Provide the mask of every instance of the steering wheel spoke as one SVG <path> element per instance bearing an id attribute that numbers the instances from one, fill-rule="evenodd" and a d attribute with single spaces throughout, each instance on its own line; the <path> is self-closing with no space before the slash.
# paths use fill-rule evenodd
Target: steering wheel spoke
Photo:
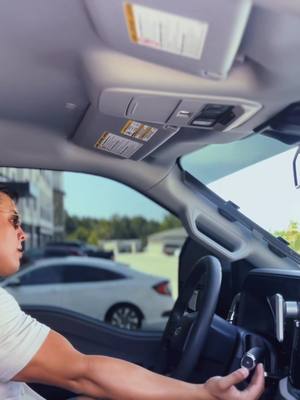
<path id="1" fill-rule="evenodd" d="M 154 371 L 184 380 L 188 379 L 197 364 L 207 336 L 208 330 L 214 314 L 218 299 L 221 285 L 222 273 L 221 265 L 218 259 L 212 256 L 206 256 L 197 261 L 184 285 L 180 294 L 174 306 L 162 337 L 160 355 Z M 196 312 L 192 313 L 185 313 L 189 308 L 189 303 L 196 289 L 198 291 L 197 306 Z"/>

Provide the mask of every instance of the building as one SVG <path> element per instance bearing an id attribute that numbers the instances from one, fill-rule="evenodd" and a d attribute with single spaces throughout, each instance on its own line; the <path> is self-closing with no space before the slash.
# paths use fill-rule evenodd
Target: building
<path id="1" fill-rule="evenodd" d="M 18 205 L 22 219 L 22 225 L 27 235 L 27 247 L 38 247 L 43 245 L 50 240 L 61 240 L 64 236 L 64 203 L 63 176 L 62 172 L 32 169 L 10 168 L 1 167 L 0 170 L 0 181 L 6 182 L 12 191 L 16 192 L 19 198 Z"/>
<path id="2" fill-rule="evenodd" d="M 109 240 L 101 240 L 99 244 L 102 247 L 106 250 L 110 250 L 114 251 L 115 254 L 122 253 L 135 253 L 143 251 L 143 247 L 142 240 L 140 239 L 113 239 Z"/>
<path id="3" fill-rule="evenodd" d="M 64 188 L 63 177 L 63 173 L 58 172 L 56 171 L 52 171 L 53 175 L 52 174 L 53 182 L 53 207 L 54 229 L 54 235 L 53 240 L 63 240 L 65 237 L 65 218 L 64 201 L 64 197 L 65 193 L 63 189 Z"/>
<path id="4" fill-rule="evenodd" d="M 175 250 L 180 249 L 188 236 L 186 230 L 183 228 L 174 228 L 155 233 L 149 236 L 147 242 L 148 242 L 147 249 L 153 252 L 162 252 L 166 254 L 170 255 L 174 254 Z"/>

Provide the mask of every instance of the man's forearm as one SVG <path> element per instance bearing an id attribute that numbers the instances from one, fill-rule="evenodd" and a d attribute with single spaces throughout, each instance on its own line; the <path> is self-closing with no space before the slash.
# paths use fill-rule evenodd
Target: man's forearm
<path id="1" fill-rule="evenodd" d="M 224 377 L 214 377 L 210 379 L 203 385 L 190 384 L 156 374 L 133 364 L 113 358 L 101 356 L 86 356 L 79 352 L 62 336 L 51 330 L 43 345 L 33 358 L 13 379 L 14 381 L 44 383 L 68 389 L 78 394 L 84 394 L 90 397 L 117 400 L 218 400 L 240 400 L 244 399 L 251 400 L 259 399 L 264 389 L 264 371 L 262 365 L 258 366 L 247 388 L 241 392 L 234 386 L 246 379 L 249 373 L 247 369 L 240 369 Z"/>
<path id="2" fill-rule="evenodd" d="M 85 394 L 96 398 L 101 397 L 118 400 L 186 400 L 209 400 L 211 398 L 202 385 L 191 384 L 166 377 L 153 373 L 143 368 L 125 361 L 103 356 L 86 356 L 86 368 L 83 376 L 76 384 L 76 392 Z"/>

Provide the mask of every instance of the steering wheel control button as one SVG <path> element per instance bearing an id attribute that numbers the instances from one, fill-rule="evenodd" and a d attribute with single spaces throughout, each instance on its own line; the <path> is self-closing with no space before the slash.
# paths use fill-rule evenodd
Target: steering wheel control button
<path id="1" fill-rule="evenodd" d="M 255 357 L 251 354 L 246 354 L 243 358 L 241 362 L 241 367 L 244 367 L 248 369 L 249 370 L 253 370 L 255 368 L 256 364 L 256 362 Z"/>

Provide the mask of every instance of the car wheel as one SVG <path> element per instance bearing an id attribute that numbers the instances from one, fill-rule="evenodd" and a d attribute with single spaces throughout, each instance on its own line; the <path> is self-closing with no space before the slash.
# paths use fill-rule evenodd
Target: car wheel
<path id="1" fill-rule="evenodd" d="M 131 304 L 122 303 L 115 305 L 108 311 L 106 316 L 105 321 L 113 325 L 123 329 L 134 330 L 140 329 L 142 324 L 143 316 L 141 311 L 135 306 Z"/>

